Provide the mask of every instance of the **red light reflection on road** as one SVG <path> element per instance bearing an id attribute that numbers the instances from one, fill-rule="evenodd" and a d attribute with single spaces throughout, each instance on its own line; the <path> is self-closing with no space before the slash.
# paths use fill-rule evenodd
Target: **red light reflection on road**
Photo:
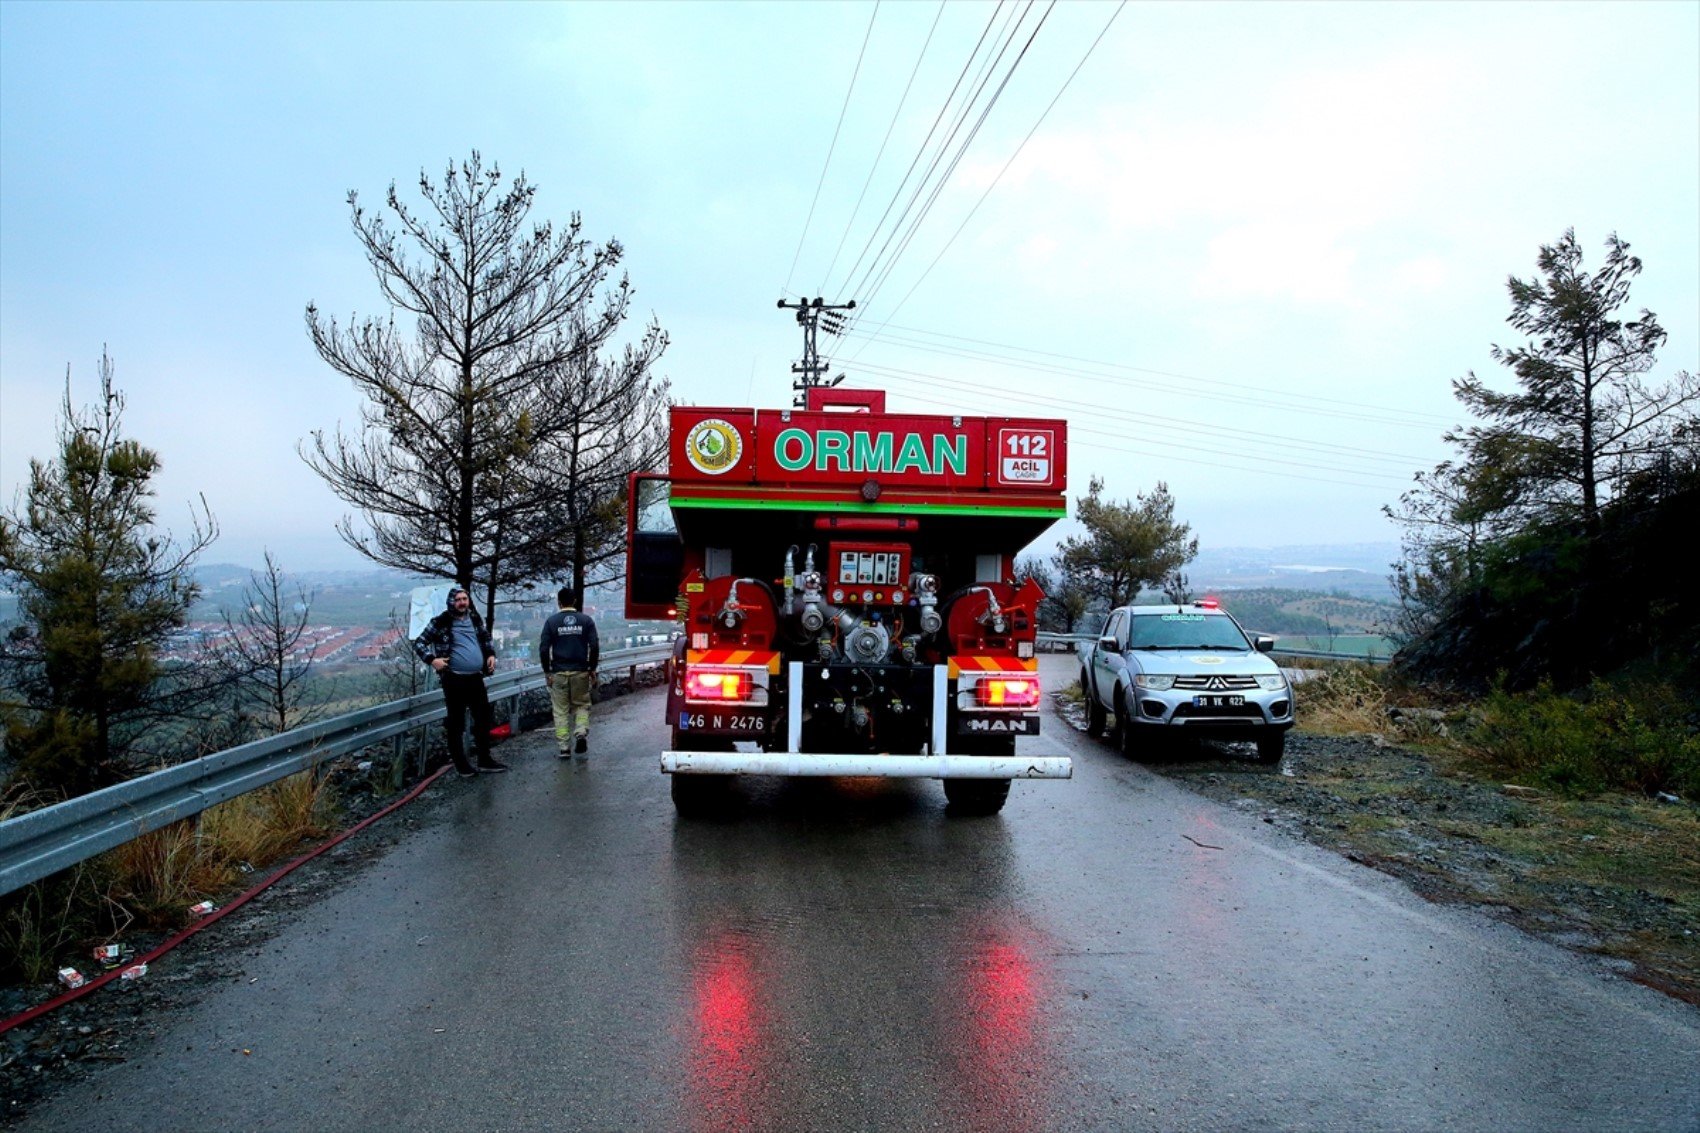
<path id="1" fill-rule="evenodd" d="M 970 930 L 962 955 L 960 995 L 956 997 L 955 1055 L 956 1069 L 952 1084 L 961 1087 L 961 1094 L 948 1100 L 947 1111 L 960 1113 L 964 1129 L 1017 1133 L 1044 1128 L 1048 1075 L 1055 1070 L 1044 1031 L 1040 987 L 1043 980 L 1032 959 L 1036 951 L 1024 929 L 994 924 L 982 924 Z"/>
<path id="2" fill-rule="evenodd" d="M 769 1024 L 748 939 L 728 932 L 706 942 L 697 954 L 692 975 L 692 1015 L 688 1066 L 689 1110 L 695 1128 L 705 1133 L 731 1133 L 772 1127 L 771 1085 L 768 1063 Z"/>

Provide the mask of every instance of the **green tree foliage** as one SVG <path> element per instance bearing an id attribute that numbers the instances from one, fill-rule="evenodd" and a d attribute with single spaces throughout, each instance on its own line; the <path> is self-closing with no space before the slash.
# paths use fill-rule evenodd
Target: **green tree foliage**
<path id="1" fill-rule="evenodd" d="M 216 527 L 203 501 L 190 536 L 181 547 L 154 530 L 153 481 L 161 466 L 158 454 L 121 434 L 122 395 L 114 388 L 112 363 L 104 353 L 99 364 L 100 400 L 90 411 L 73 408 L 68 376 L 55 460 L 32 460 L 23 511 L 0 515 L 0 576 L 17 591 L 23 624 L 6 641 L 5 745 L 17 780 L 40 795 L 76 795 L 122 778 L 151 755 L 146 742 L 160 724 L 190 712 L 209 695 L 208 674 L 189 665 L 165 665 L 160 656 L 168 637 L 183 627 L 197 590 L 189 572 L 193 560 L 214 538 Z"/>
<path id="2" fill-rule="evenodd" d="M 1197 540 L 1188 538 L 1191 526 L 1174 521 L 1174 501 L 1165 483 L 1159 482 L 1149 494 L 1141 494 L 1133 501 L 1104 501 L 1102 478 L 1092 477 L 1086 495 L 1076 499 L 1076 519 L 1085 527 L 1085 534 L 1064 539 L 1057 556 L 1058 573 L 1077 580 L 1090 596 L 1112 607 L 1131 603 L 1144 588 L 1172 585 L 1185 589 L 1184 577 L 1177 579 L 1183 567 L 1197 555 Z"/>
<path id="3" fill-rule="evenodd" d="M 1667 649 L 1700 633 L 1692 595 L 1685 595 L 1673 549 L 1687 541 L 1700 509 L 1700 383 L 1688 370 L 1659 385 L 1645 381 L 1666 335 L 1651 311 L 1626 320 L 1621 314 L 1642 264 L 1615 234 L 1608 239 L 1604 266 L 1590 274 L 1572 231 L 1540 250 L 1536 280 L 1509 279 L 1510 322 L 1528 341 L 1491 351 L 1515 375 L 1517 390 L 1498 392 L 1472 374 L 1454 383 L 1455 394 L 1478 422 L 1446 434 L 1461 455 L 1425 474 L 1388 514 L 1404 527 L 1403 557 L 1393 578 L 1402 603 L 1400 662 L 1417 673 L 1484 689 L 1502 671 L 1509 689 L 1529 688 L 1546 678 L 1562 689 L 1578 687 L 1661 646 Z"/>
<path id="4" fill-rule="evenodd" d="M 340 498 L 361 512 L 363 528 L 346 518 L 338 528 L 346 542 L 377 563 L 482 589 L 487 622 L 494 623 L 497 591 L 543 577 L 583 572 L 609 555 L 614 529 L 605 518 L 616 510 L 627 472 L 655 463 L 666 387 L 651 374 L 668 340 L 654 321 L 619 356 L 603 356 L 628 315 L 632 292 L 627 278 L 611 279 L 624 251 L 616 240 L 597 245 L 582 236 L 577 214 L 562 231 L 543 221 L 526 227 L 536 190 L 522 175 L 504 188 L 501 172 L 474 153 L 437 183 L 421 174 L 422 211 L 406 204 L 392 184 L 386 199 L 388 217 L 367 213 L 349 193 L 353 228 L 391 312 L 342 326 L 307 306 L 307 329 L 322 359 L 351 380 L 367 400 L 359 436 L 314 434 L 302 455 Z M 397 315 L 414 323 L 409 337 L 396 328 Z"/>
<path id="5" fill-rule="evenodd" d="M 1615 233 L 1608 237 L 1605 263 L 1597 272 L 1587 272 L 1574 230 L 1567 230 L 1557 244 L 1540 248 L 1536 280 L 1508 279 L 1512 310 L 1507 322 L 1529 339 L 1520 345 L 1492 347 L 1492 357 L 1514 373 L 1518 388 L 1510 393 L 1492 389 L 1472 372 L 1454 383 L 1455 396 L 1481 423 L 1449 433 L 1446 440 L 1462 448 L 1468 495 L 1476 511 L 1531 523 L 1579 523 L 1586 532 L 1597 533 L 1601 506 L 1612 494 L 1609 486 L 1658 461 L 1685 422 L 1690 429 L 1700 386 L 1693 373 L 1681 372 L 1664 385 L 1650 387 L 1643 382 L 1667 336 L 1653 313 L 1644 309 L 1629 321 L 1618 315 L 1643 264 Z"/>

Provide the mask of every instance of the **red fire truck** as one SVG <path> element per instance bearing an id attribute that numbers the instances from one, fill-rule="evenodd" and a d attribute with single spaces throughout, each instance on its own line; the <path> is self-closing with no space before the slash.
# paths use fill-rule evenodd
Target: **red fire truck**
<path id="1" fill-rule="evenodd" d="M 951 812 L 984 815 L 1001 810 L 1013 778 L 1069 778 L 1068 758 L 1016 752 L 1016 739 L 1039 734 L 1040 687 L 1035 652 L 1039 588 L 1013 581 L 1018 551 L 1065 513 L 1066 422 L 1048 419 L 887 414 L 884 392 L 815 386 L 800 410 L 676 407 L 671 410 L 669 470 L 632 477 L 628 518 L 627 617 L 680 619 L 683 629 L 670 664 L 667 715 L 672 741 L 661 760 L 681 816 L 719 810 L 737 775 L 927 777 L 941 779 Z"/>

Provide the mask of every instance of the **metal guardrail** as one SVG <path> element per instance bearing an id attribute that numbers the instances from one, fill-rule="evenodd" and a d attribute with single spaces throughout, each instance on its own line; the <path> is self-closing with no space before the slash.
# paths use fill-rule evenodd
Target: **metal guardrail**
<path id="1" fill-rule="evenodd" d="M 1382 655 L 1336 651 L 1287 649 L 1280 646 L 1278 635 L 1269 635 L 1277 637 L 1276 646 L 1270 651 L 1274 654 L 1287 657 L 1344 661 L 1354 661 L 1377 665 L 1388 664 L 1391 657 Z M 1039 647 L 1044 651 L 1079 651 L 1079 645 L 1094 643 L 1098 636 L 1091 634 L 1066 634 L 1041 632 L 1037 634 Z"/>
<path id="2" fill-rule="evenodd" d="M 0 822 L 0 896 L 174 822 L 194 816 L 215 805 L 343 755 L 445 718 L 441 690 L 433 689 L 407 699 L 374 706 L 182 763 L 144 776 Z M 498 673 L 485 684 L 492 703 L 545 687 L 541 667 Z M 602 655 L 601 668 L 636 668 L 665 661 L 672 653 L 670 642 L 609 651 Z"/>

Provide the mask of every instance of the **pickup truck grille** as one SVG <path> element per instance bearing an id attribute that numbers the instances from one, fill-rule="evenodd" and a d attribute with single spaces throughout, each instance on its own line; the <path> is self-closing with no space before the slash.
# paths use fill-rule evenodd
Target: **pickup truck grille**
<path id="1" fill-rule="evenodd" d="M 1209 676 L 1180 676 L 1175 679 L 1174 688 L 1195 691 L 1243 691 L 1257 688 L 1256 677 L 1233 675 L 1211 675 Z"/>

